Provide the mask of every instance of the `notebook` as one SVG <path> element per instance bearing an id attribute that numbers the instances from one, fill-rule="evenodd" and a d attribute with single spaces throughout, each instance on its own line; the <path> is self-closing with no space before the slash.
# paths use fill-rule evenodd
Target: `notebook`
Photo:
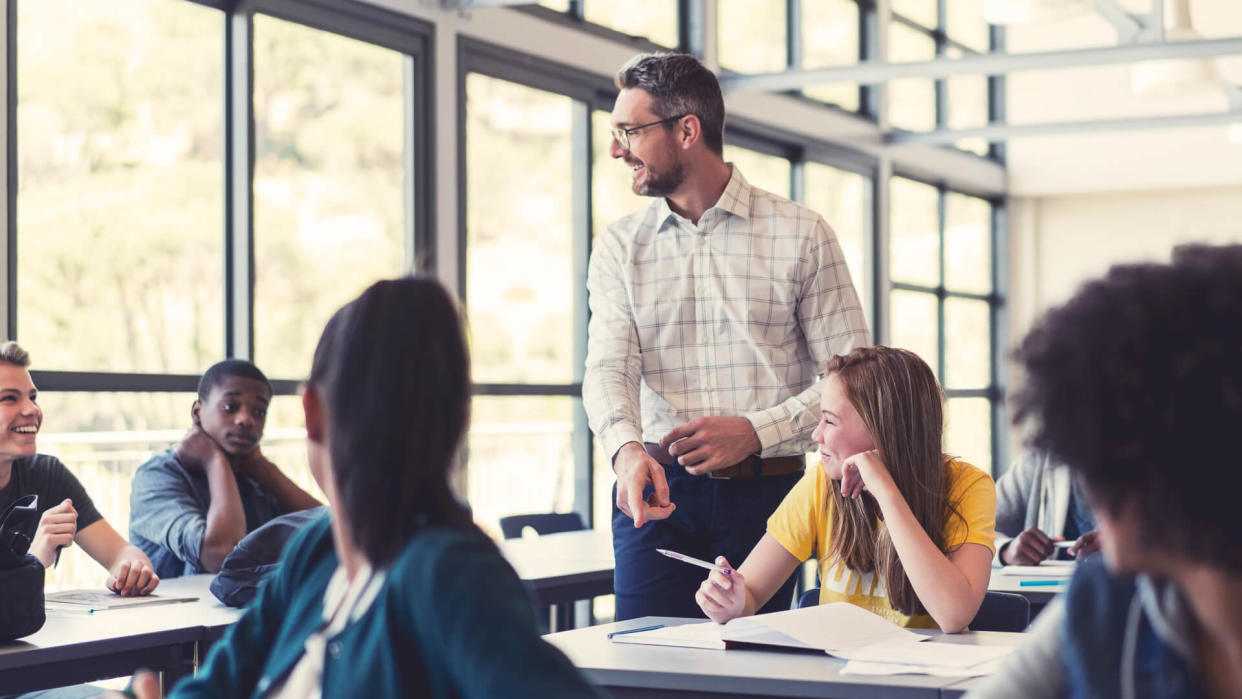
<path id="1" fill-rule="evenodd" d="M 199 597 L 162 595 L 154 594 L 145 596 L 123 597 L 111 592 L 90 590 L 69 590 L 45 595 L 45 609 L 51 611 L 63 611 L 92 613 L 98 611 L 153 605 L 189 602 L 196 601 Z"/>

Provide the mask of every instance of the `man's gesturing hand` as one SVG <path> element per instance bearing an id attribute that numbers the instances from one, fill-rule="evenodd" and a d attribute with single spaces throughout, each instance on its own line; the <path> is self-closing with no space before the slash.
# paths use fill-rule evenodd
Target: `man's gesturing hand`
<path id="1" fill-rule="evenodd" d="M 636 442 L 630 442 L 623 446 L 614 457 L 614 468 L 617 478 L 616 504 L 621 511 L 634 520 L 635 527 L 642 527 L 647 521 L 667 518 L 677 507 L 669 500 L 669 490 L 662 465 L 656 461 Z M 652 484 L 654 493 L 645 501 L 642 495 L 647 483 Z"/>

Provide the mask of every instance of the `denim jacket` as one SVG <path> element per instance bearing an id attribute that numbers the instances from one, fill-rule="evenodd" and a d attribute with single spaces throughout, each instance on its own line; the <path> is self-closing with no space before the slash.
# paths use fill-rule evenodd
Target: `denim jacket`
<path id="1" fill-rule="evenodd" d="M 1192 644 L 1192 617 L 1178 589 L 1170 583 L 1147 576 L 1119 576 L 1108 573 L 1101 556 L 1097 555 L 1080 564 L 1067 592 L 1044 611 L 1029 631 L 1029 638 L 998 673 L 988 678 L 968 697 L 1079 697 L 1095 699 L 1195 699 L 1207 696 L 1200 679 Z"/>

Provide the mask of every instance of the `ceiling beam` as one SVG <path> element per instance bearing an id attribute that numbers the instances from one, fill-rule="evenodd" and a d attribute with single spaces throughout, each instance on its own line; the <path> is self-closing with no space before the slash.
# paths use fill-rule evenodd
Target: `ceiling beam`
<path id="1" fill-rule="evenodd" d="M 885 142 L 891 146 L 917 145 L 951 145 L 963 139 L 981 139 L 993 142 L 1000 142 L 1015 138 L 1129 130 L 1208 126 L 1242 123 L 1242 107 L 1227 112 L 1135 118 L 1011 125 L 998 124 L 968 129 L 946 129 L 927 132 L 910 132 L 894 131 L 885 136 Z"/>
<path id="2" fill-rule="evenodd" d="M 787 91 L 821 83 L 852 83 L 872 85 L 903 78 L 940 78 L 964 74 L 1002 75 L 1013 72 L 1065 68 L 1183 58 L 1207 58 L 1225 55 L 1242 54 L 1242 37 L 1188 41 L 1131 44 L 1119 46 L 1046 52 L 1013 54 L 1003 53 L 968 55 L 956 59 L 940 58 L 925 62 L 897 63 L 865 61 L 855 65 L 748 75 L 729 75 L 720 77 L 721 87 L 727 90 Z"/>

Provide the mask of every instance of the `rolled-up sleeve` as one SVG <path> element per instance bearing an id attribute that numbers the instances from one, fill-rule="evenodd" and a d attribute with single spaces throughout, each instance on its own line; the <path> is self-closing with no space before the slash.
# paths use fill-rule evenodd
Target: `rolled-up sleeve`
<path id="1" fill-rule="evenodd" d="M 622 274 L 623 247 L 611 229 L 591 255 L 587 281 L 591 316 L 588 332 L 588 344 L 583 385 L 584 406 L 592 429 L 599 438 L 606 455 L 610 458 L 628 441 L 642 442 L 642 424 L 639 408 L 639 383 L 641 375 L 640 345 Z"/>
<path id="2" fill-rule="evenodd" d="M 199 504 L 186 474 L 172 470 L 164 464 L 150 462 L 135 473 L 131 495 L 130 531 L 170 551 L 184 562 L 197 566 L 206 529 L 206 509 Z"/>

